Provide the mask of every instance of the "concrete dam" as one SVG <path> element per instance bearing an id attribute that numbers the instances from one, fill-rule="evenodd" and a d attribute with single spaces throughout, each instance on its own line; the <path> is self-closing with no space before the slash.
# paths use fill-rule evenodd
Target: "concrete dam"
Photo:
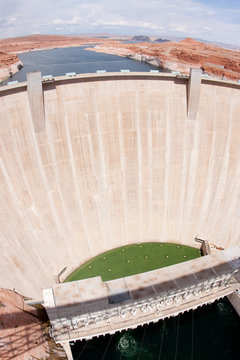
<path id="1" fill-rule="evenodd" d="M 78 75 L 71 78 L 66 76 L 43 82 L 39 72 L 29 74 L 28 82 L 0 88 L 0 175 L 1 197 L 0 207 L 1 287 L 9 288 L 37 300 L 42 299 L 42 291 L 53 286 L 59 273 L 66 267 L 66 276 L 87 260 L 110 249 L 140 242 L 163 241 L 195 246 L 194 238 L 207 239 L 217 247 L 225 249 L 239 245 L 240 223 L 240 84 L 204 78 L 199 72 L 193 72 L 190 78 L 172 74 L 150 73 L 115 73 Z"/>

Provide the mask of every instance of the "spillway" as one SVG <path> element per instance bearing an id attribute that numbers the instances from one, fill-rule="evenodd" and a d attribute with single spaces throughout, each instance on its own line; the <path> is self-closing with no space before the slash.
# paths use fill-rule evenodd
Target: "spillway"
<path id="1" fill-rule="evenodd" d="M 42 298 L 42 289 L 51 287 L 57 276 L 65 266 L 68 274 L 88 259 L 110 249 L 132 243 L 153 241 L 174 242 L 194 246 L 194 238 L 207 239 L 219 247 L 225 248 L 239 245 L 240 215 L 240 84 L 201 78 L 200 90 L 198 104 L 195 118 L 189 117 L 189 78 L 168 74 L 130 73 L 80 75 L 74 78 L 60 77 L 51 82 L 43 83 L 38 90 L 26 83 L 3 87 L 0 91 L 0 235 L 1 257 L 0 265 L 1 287 L 13 288 L 31 298 Z"/>

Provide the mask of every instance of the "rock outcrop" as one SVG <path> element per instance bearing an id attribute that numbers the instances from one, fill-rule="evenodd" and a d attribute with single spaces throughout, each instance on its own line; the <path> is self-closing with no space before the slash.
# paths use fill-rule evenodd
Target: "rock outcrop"
<path id="1" fill-rule="evenodd" d="M 122 56 L 148 63 L 161 68 L 188 73 L 191 67 L 202 68 L 205 72 L 214 77 L 233 80 L 238 80 L 240 77 L 240 52 L 226 49 L 218 46 L 208 45 L 190 38 L 177 42 L 172 42 L 148 43 L 148 37 L 142 36 L 136 36 L 132 38 L 136 41 L 145 39 L 146 41 L 134 44 L 128 43 L 123 43 L 105 38 L 94 38 L 69 36 L 47 35 L 34 35 L 30 36 L 0 40 L 0 80 L 7 78 L 19 70 L 23 65 L 18 58 L 16 53 L 24 52 L 33 50 L 77 46 L 85 44 L 99 44 L 89 50 Z"/>
<path id="2" fill-rule="evenodd" d="M 230 50 L 216 46 L 209 45 L 189 38 L 178 42 L 168 42 L 157 44 L 144 42 L 136 44 L 130 44 L 114 42 L 98 45 L 93 48 L 87 48 L 89 50 L 127 57 L 136 60 L 142 61 L 162 68 L 181 72 L 185 74 L 189 73 L 191 67 L 200 68 L 205 72 L 214 77 L 222 79 L 237 80 L 240 78 L 240 52 Z"/>
<path id="3" fill-rule="evenodd" d="M 23 66 L 22 62 L 21 62 L 16 54 L 11 54 L 4 52 L 0 51 L 0 80 L 2 80 L 8 78 L 8 77 L 13 75 L 19 71 Z"/>

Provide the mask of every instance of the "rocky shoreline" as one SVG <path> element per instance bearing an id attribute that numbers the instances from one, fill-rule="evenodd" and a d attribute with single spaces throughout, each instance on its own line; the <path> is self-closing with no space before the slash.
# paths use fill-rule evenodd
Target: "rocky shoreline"
<path id="1" fill-rule="evenodd" d="M 191 67 L 200 68 L 206 73 L 215 78 L 237 81 L 240 79 L 240 52 L 206 44 L 192 39 L 186 39 L 179 42 L 168 42 L 157 44 L 144 42 L 137 44 L 130 44 L 114 42 L 98 45 L 92 48 L 88 48 L 86 50 L 100 52 L 125 57 L 150 64 L 166 70 L 178 71 L 184 74 L 189 74 Z"/>
<path id="2" fill-rule="evenodd" d="M 110 40 L 107 39 L 73 36 L 45 35 L 32 35 L 28 36 L 15 38 L 0 39 L 0 82 L 7 79 L 16 73 L 24 66 L 16 54 L 31 51 L 51 49 L 55 48 L 74 47 L 91 44 L 95 44 L 104 43 Z"/>
<path id="3" fill-rule="evenodd" d="M 23 66 L 22 62 L 20 60 L 17 55 L 13 54 L 3 53 L 5 52 L 0 52 L 0 81 L 2 81 L 12 76 L 18 72 Z"/>
<path id="4" fill-rule="evenodd" d="M 124 57 L 138 61 L 144 62 L 166 70 L 178 71 L 188 75 L 191 67 L 200 68 L 206 73 L 215 78 L 237 81 L 240 79 L 240 51 L 227 49 L 214 45 L 210 45 L 194 40 L 190 38 L 177 42 L 170 41 L 161 43 L 144 42 L 136 43 L 125 43 L 108 38 L 104 39 L 73 36 L 43 35 L 32 35 L 30 36 L 0 40 L 0 82 L 8 78 L 20 70 L 23 66 L 16 53 L 56 48 L 73 47 L 91 44 L 96 45 L 92 48 L 85 48 L 90 51 L 101 52 Z"/>

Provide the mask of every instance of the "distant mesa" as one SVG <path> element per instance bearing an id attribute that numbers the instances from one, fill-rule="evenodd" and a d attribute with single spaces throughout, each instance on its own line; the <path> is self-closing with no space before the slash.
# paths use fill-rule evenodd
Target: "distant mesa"
<path id="1" fill-rule="evenodd" d="M 170 41 L 172 40 L 159 38 L 155 40 L 155 42 L 159 43 L 172 42 Z"/>
<path id="2" fill-rule="evenodd" d="M 97 36 L 96 37 L 96 38 L 103 39 L 107 39 L 110 37 L 107 35 L 99 35 Z"/>
<path id="3" fill-rule="evenodd" d="M 140 36 L 136 36 L 132 37 L 131 41 L 137 41 L 141 42 L 140 41 L 142 42 L 145 41 L 143 42 L 147 41 L 151 41 L 151 39 L 147 36 L 138 35 Z"/>
<path id="4" fill-rule="evenodd" d="M 183 74 L 189 74 L 191 68 L 202 68 L 209 76 L 220 79 L 226 79 L 234 81 L 238 81 L 240 78 L 240 58 L 239 51 L 234 51 L 223 48 L 210 45 L 203 43 L 191 38 L 187 38 L 180 41 L 166 41 L 163 43 L 155 41 L 146 41 L 149 37 L 135 36 L 131 39 L 136 39 L 130 43 L 103 43 L 87 50 L 101 52 L 109 54 L 116 55 L 143 62 L 168 70 L 181 72 Z M 160 39 L 164 41 L 168 39 Z"/>

